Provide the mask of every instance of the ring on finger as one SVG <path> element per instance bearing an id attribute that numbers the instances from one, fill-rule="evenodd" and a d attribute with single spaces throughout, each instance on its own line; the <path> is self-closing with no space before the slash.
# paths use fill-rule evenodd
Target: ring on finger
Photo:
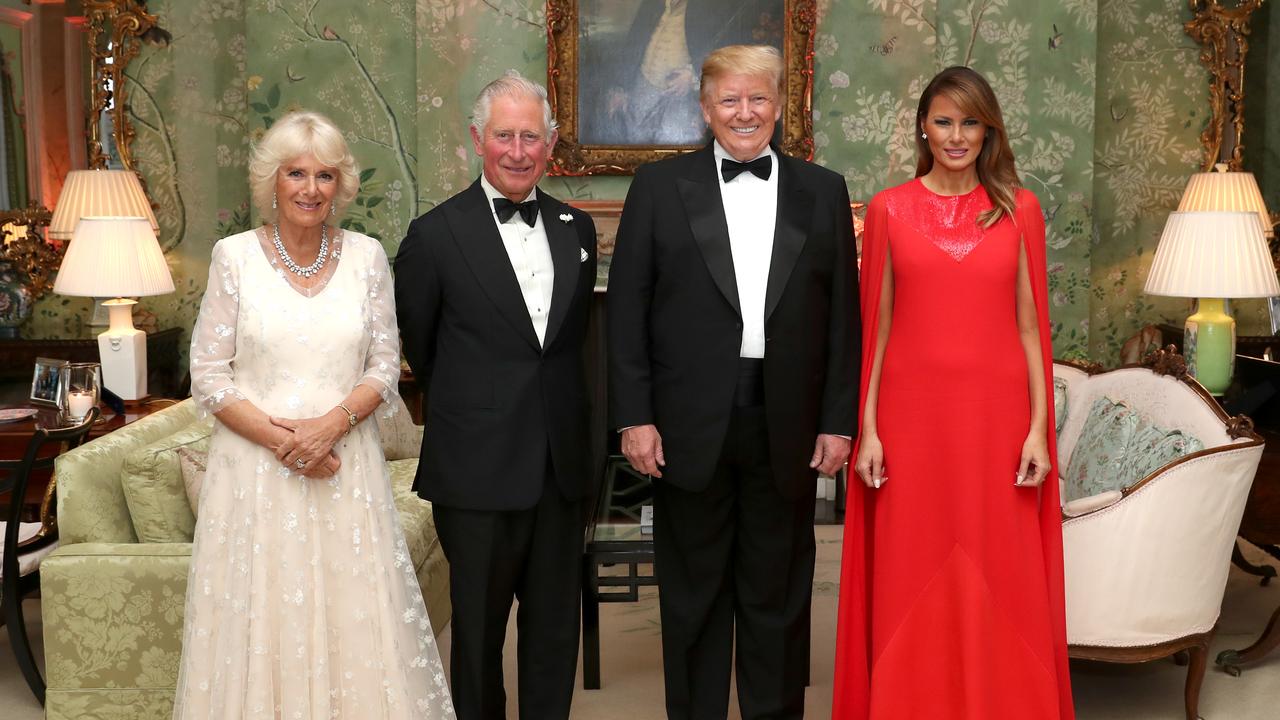
<path id="1" fill-rule="evenodd" d="M 306 464 L 303 459 L 299 458 L 294 464 L 296 468 L 300 469 L 304 468 Z"/>

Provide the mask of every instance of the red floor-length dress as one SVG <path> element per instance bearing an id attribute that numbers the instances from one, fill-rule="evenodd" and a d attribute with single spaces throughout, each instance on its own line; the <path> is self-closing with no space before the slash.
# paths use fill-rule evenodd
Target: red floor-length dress
<path id="1" fill-rule="evenodd" d="M 878 194 L 869 206 L 862 256 L 863 362 L 862 396 L 864 400 L 874 353 L 883 266 L 888 254 L 894 283 L 892 321 L 880 378 L 876 425 L 884 450 L 887 481 L 878 491 L 851 482 L 842 568 L 833 717 L 842 720 L 1070 720 L 1073 715 L 1066 655 L 1061 534 L 1056 470 L 1039 490 L 1015 487 L 1014 480 L 1030 421 L 1028 366 L 1017 325 L 1015 297 L 1020 248 L 1025 246 L 1038 315 L 1046 394 L 1051 398 L 1051 351 L 1047 316 L 1044 222 L 1035 195 L 1019 190 L 1016 215 L 984 230 L 975 218 L 992 204 L 983 186 L 959 197 L 933 194 L 918 179 Z M 1057 459 L 1050 431 L 1050 456 Z"/>

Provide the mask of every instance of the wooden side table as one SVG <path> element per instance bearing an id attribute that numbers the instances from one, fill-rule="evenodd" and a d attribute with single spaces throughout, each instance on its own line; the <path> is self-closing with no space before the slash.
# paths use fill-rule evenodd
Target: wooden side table
<path id="1" fill-rule="evenodd" d="M 59 427 L 63 425 L 58 410 L 51 408 L 37 408 L 36 416 L 28 420 L 0 424 L 0 460 L 20 459 L 36 427 Z M 108 409 L 103 409 L 105 415 L 90 431 L 88 439 L 92 440 L 172 405 L 179 401 L 168 399 L 153 399 L 146 402 L 128 406 L 124 414 L 114 414 Z M 28 522 L 37 520 L 39 508 L 48 490 L 50 475 L 46 472 L 43 476 L 33 475 L 23 502 L 25 506 L 24 513 Z M 55 452 L 56 448 L 51 447 L 49 452 Z"/>

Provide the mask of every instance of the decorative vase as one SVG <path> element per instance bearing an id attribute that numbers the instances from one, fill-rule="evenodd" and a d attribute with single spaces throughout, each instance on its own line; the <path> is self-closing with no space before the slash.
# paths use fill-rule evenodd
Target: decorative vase
<path id="1" fill-rule="evenodd" d="M 0 261 L 0 339 L 14 339 L 19 337 L 19 328 L 32 314 L 34 299 L 27 283 L 27 278 L 8 262 Z"/>

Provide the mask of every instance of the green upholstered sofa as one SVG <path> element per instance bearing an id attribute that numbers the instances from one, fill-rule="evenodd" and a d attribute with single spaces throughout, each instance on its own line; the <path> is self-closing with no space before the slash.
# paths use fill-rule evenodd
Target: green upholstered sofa
<path id="1" fill-rule="evenodd" d="M 174 455 L 168 452 L 175 445 L 206 446 L 211 421 L 198 419 L 195 404 L 189 399 L 61 455 L 56 464 L 60 546 L 42 562 L 41 594 L 47 681 L 46 717 L 53 720 L 168 719 L 171 715 L 181 650 L 183 618 L 194 519 L 187 501 Z M 451 618 L 447 564 L 437 540 L 430 505 L 409 491 L 418 460 L 413 458 L 388 461 L 399 513 L 434 629 L 438 633 Z M 167 534 L 177 541 L 153 541 Z M 139 469 L 148 476 L 137 483 Z"/>

